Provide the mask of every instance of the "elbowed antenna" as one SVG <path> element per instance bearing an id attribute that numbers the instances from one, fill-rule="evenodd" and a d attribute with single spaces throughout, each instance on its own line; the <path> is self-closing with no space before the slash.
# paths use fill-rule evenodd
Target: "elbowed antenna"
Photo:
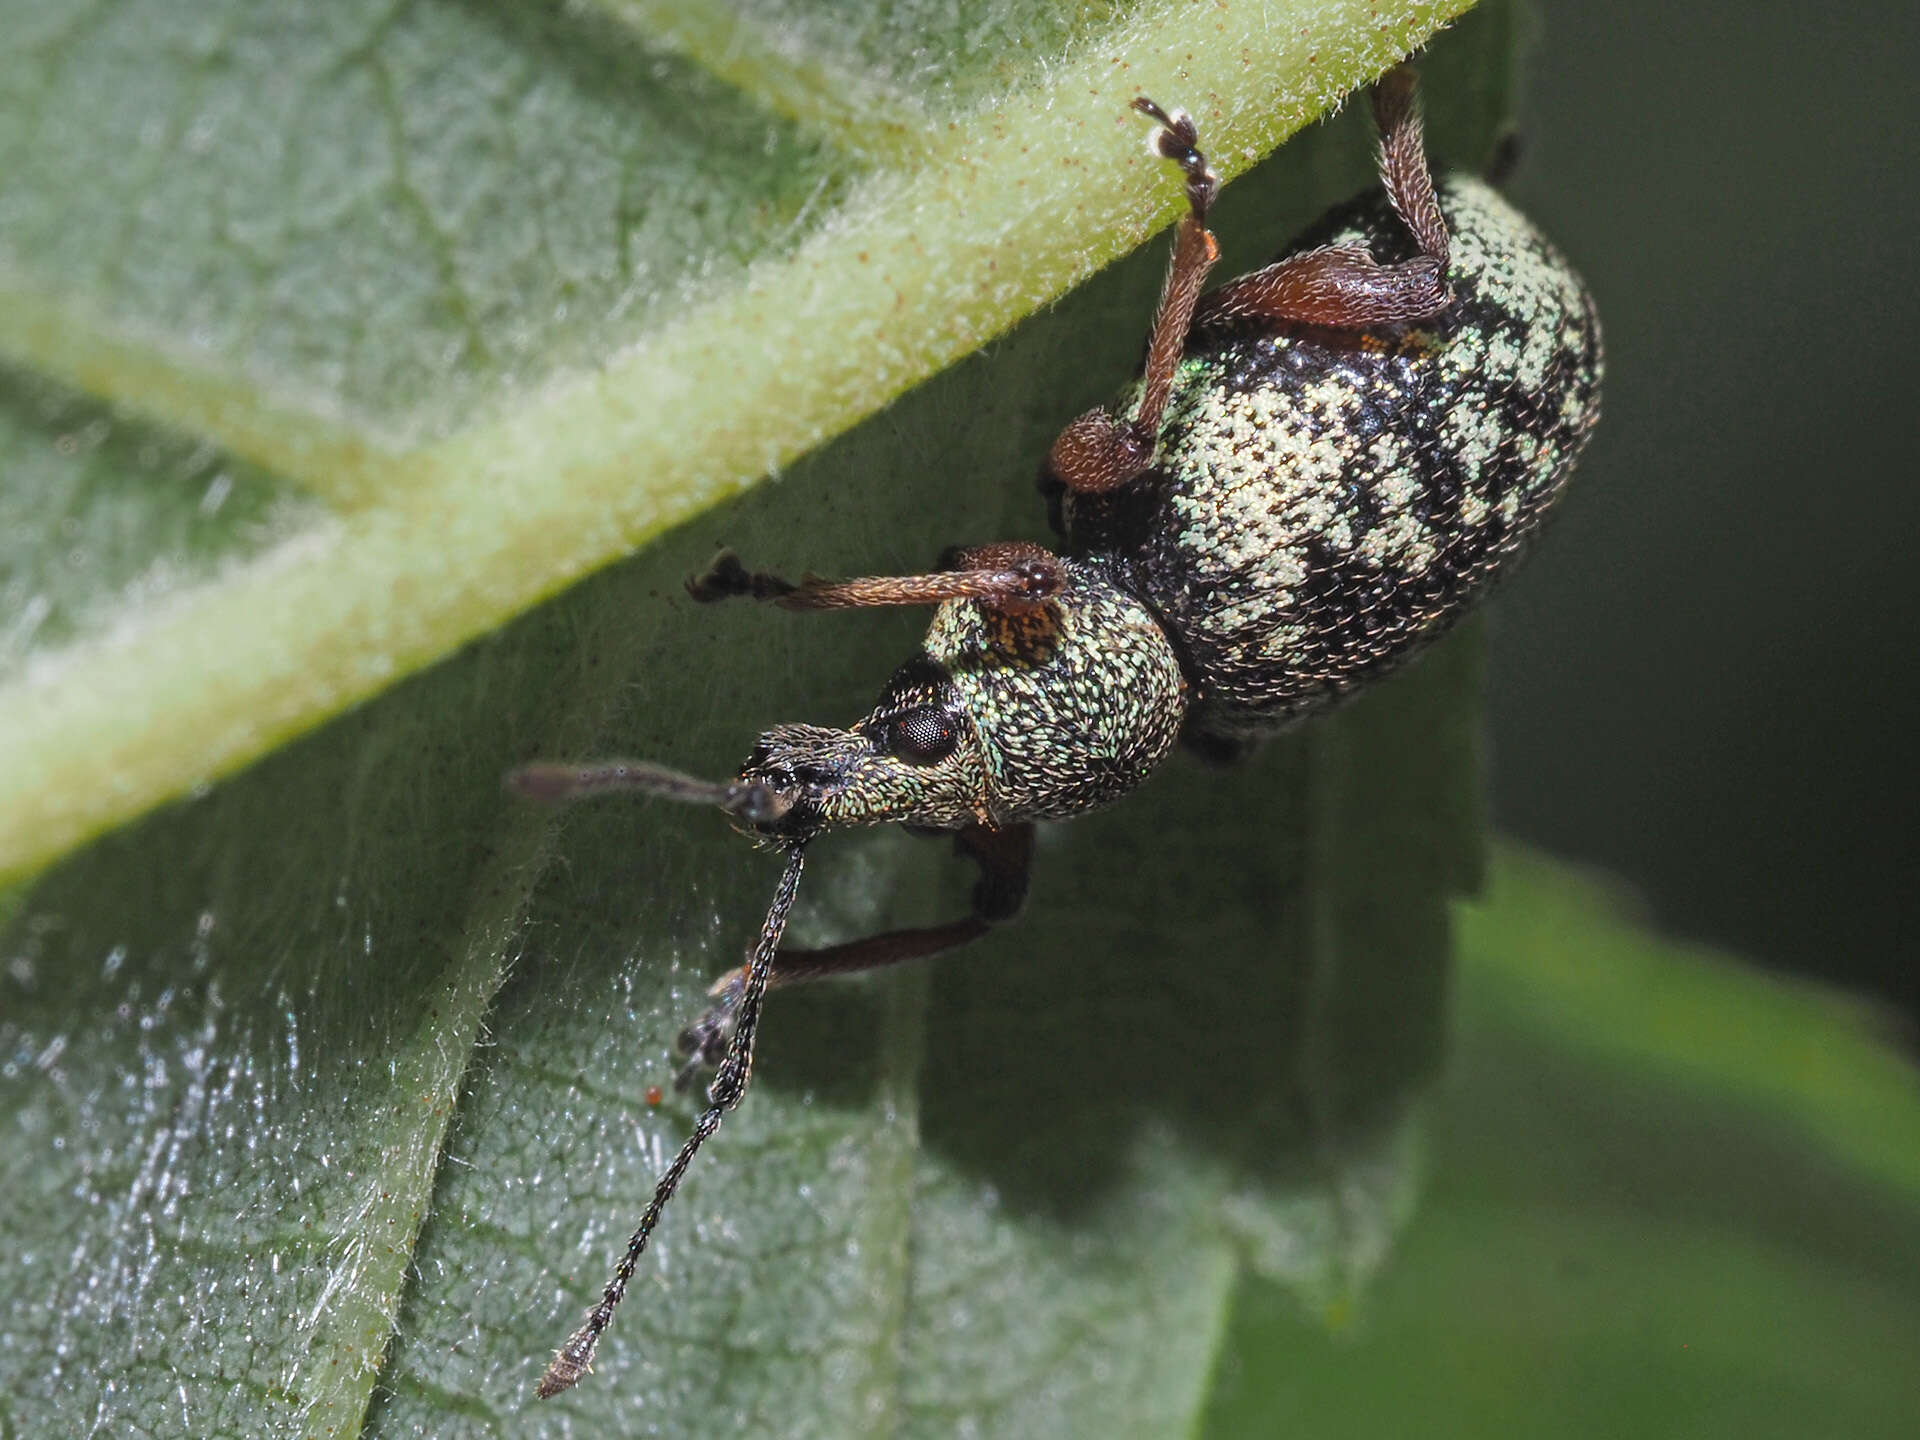
<path id="1" fill-rule="evenodd" d="M 788 850 L 787 862 L 757 940 L 735 1010 L 733 1036 L 708 1092 L 708 1104 L 685 1143 L 656 1183 L 654 1194 L 600 1300 L 589 1310 L 585 1322 L 565 1342 L 536 1386 L 536 1396 L 547 1399 L 570 1388 L 589 1370 L 599 1340 L 609 1324 L 662 1213 L 699 1149 L 717 1130 L 726 1112 L 735 1107 L 746 1091 L 761 1008 L 803 868 L 804 842 L 793 843 Z M 616 768 L 629 775 L 636 767 L 669 779 L 669 785 L 725 791 L 732 787 L 712 786 L 656 767 L 604 766 L 569 772 L 566 767 L 534 766 L 527 770 L 590 776 Z M 653 788 L 651 779 L 634 786 L 624 781 L 556 795 L 557 799 L 599 788 Z M 676 798 L 707 799 L 675 788 L 653 790 Z M 528 771 L 518 771 L 513 778 L 516 790 Z"/>
<path id="2" fill-rule="evenodd" d="M 741 780 L 709 782 L 648 761 L 613 760 L 581 765 L 535 762 L 511 771 L 506 778 L 507 789 L 529 799 L 557 803 L 608 793 L 635 792 L 692 804 L 711 804 L 753 823 L 771 824 L 783 818 L 794 804 L 794 798 L 762 782 Z"/>

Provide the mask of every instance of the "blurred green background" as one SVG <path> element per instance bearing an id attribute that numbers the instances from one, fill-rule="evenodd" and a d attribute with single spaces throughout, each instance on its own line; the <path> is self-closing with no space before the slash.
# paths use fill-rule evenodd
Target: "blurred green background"
<path id="1" fill-rule="evenodd" d="M 1920 1001 L 1913 900 L 1920 607 L 1913 599 L 1920 488 L 1908 444 L 1918 407 L 1910 356 L 1920 305 L 1903 273 L 1913 253 L 1920 12 L 1889 0 L 1830 7 L 1535 0 L 1520 74 L 1520 163 L 1509 192 L 1574 258 L 1599 298 L 1609 347 L 1605 416 L 1561 512 L 1533 559 L 1491 606 L 1488 712 L 1496 828 L 1630 885 L 1656 928 L 1868 995 L 1910 1059 Z M 1503 856 L 1461 930 L 1450 1069 L 1434 1100 L 1429 1179 L 1419 1218 L 1358 1316 L 1311 1316 L 1273 1286 L 1243 1279 L 1213 1399 L 1209 1436 L 1853 1436 L 1914 1433 L 1911 1296 L 1920 1252 L 1911 1205 L 1911 1071 L 1821 1020 L 1819 996 L 1757 985 L 1713 957 L 1609 928 L 1608 912 L 1529 861 Z"/>
<path id="2" fill-rule="evenodd" d="M 1829 7 L 1539 0 L 1522 74 L 1523 162 L 1510 187 L 1523 206 L 1575 256 L 1600 300 L 1610 348 L 1605 417 L 1554 531 L 1498 604 L 1491 654 L 1495 817 L 1501 827 L 1562 855 L 1596 862 L 1639 888 L 1664 929 L 1867 990 L 1920 1017 L 1913 900 L 1920 690 L 1912 679 L 1920 638 L 1913 546 L 1920 529 L 1920 468 L 1912 459 L 1920 305 L 1911 278 L 1920 120 L 1914 97 L 1920 10 L 1889 0 Z"/>

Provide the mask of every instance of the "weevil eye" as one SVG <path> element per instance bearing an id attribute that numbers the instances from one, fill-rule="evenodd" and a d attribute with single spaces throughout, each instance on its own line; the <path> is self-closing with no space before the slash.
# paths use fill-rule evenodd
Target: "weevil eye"
<path id="1" fill-rule="evenodd" d="M 950 713 L 936 706 L 919 706 L 903 712 L 888 722 L 886 744 L 890 754 L 908 763 L 921 766 L 936 764 L 953 753 L 958 741 L 958 726 Z"/>

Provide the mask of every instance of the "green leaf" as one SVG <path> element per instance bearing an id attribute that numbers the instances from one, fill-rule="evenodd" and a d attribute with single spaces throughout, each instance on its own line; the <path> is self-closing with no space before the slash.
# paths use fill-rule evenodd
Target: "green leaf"
<path id="1" fill-rule="evenodd" d="M 947 543 L 1040 533 L 1031 470 L 1062 419 L 1113 394 L 1134 367 L 1164 256 L 1144 251 L 805 459 L 788 460 L 1058 294 L 1170 214 L 1178 189 L 1143 157 L 1124 103 L 1141 87 L 1196 107 L 1229 173 L 1436 21 L 1435 6 L 944 8 L 824 22 L 792 7 L 341 5 L 306 11 L 153 5 L 10 12 L 0 179 L 0 459 L 8 473 L 6 692 L 0 698 L 0 866 L 19 875 L 170 794 L 197 796 L 102 838 L 6 896 L 0 950 L 0 1434 L 490 1433 L 1180 1433 L 1203 1405 L 1237 1271 L 1249 1263 L 1317 1309 L 1343 1311 L 1388 1254 L 1418 1181 L 1410 1101 L 1437 1063 L 1448 902 L 1476 868 L 1475 639 L 1469 632 L 1369 699 L 1230 774 L 1179 761 L 1127 806 L 1044 836 L 1032 914 L 951 964 L 775 997 L 752 1100 L 727 1124 L 673 1209 L 588 1384 L 543 1406 L 529 1385 L 598 1286 L 688 1113 L 646 1103 L 710 977 L 734 963 L 773 878 L 713 817 L 612 805 L 555 817 L 502 797 L 498 776 L 523 757 L 632 751 L 720 774 L 767 721 L 857 714 L 924 623 L 914 616 L 801 617 L 690 607 L 679 583 L 724 541 L 756 560 L 850 573 L 920 568 Z M 821 844 L 795 926 L 803 941 L 953 913 L 966 885 L 939 848 L 888 833 Z M 1353 113 L 1229 190 L 1216 213 L 1232 268 L 1246 269 L 1370 171 L 1365 124 Z M 1508 27 L 1500 14 L 1451 34 L 1429 68 L 1441 152 L 1477 160 L 1505 92 Z M 381 688 L 388 692 L 215 787 L 205 782 Z M 497 630 L 501 620 L 653 535 L 648 548 Z M 711 509 L 774 462 L 780 480 Z"/>
<path id="2" fill-rule="evenodd" d="M 1240 1288 L 1205 1431 L 1210 1437 L 1543 1434 L 1571 1437 L 1904 1437 L 1920 1407 L 1910 1338 L 1920 1331 L 1920 1073 L 1885 1041 L 1867 1009 L 1814 987 L 1763 976 L 1716 954 L 1654 937 L 1597 884 L 1531 854 L 1500 854 L 1486 899 L 1464 910 L 1451 1060 L 1431 1110 L 1429 1181 L 1421 1212 L 1357 1324 L 1337 1334 L 1303 1316 L 1296 1301 L 1255 1278 Z"/>
<path id="3" fill-rule="evenodd" d="M 0 1227 L 0 1288 L 17 1297 L 0 1350 L 0 1409 L 22 1433 L 57 1432 L 100 1414 L 115 1428 L 161 1434 L 353 1433 L 460 1434 L 581 1424 L 782 1433 L 1057 1432 L 1061 1425 L 1178 1433 L 1201 1404 L 1239 1254 L 1246 1250 L 1317 1305 L 1340 1305 L 1381 1260 L 1411 1198 L 1405 1102 L 1436 1062 L 1447 895 L 1473 852 L 1473 644 L 1453 644 L 1330 725 L 1271 748 L 1250 773 L 1214 773 L 1181 761 L 1126 806 L 1046 835 L 1032 915 L 967 956 L 927 972 L 776 996 L 752 1097 L 701 1160 L 587 1385 L 537 1410 L 527 1387 L 595 1289 L 687 1116 L 643 1098 L 671 1073 L 670 1040 L 755 924 L 772 874 L 709 816 L 608 805 L 576 811 L 556 841 L 547 815 L 502 799 L 496 778 L 516 756 L 631 744 L 712 773 L 736 757 L 756 713 L 843 714 L 912 644 L 907 624 L 691 611 L 672 588 L 720 536 L 764 555 L 855 474 L 895 475 L 909 456 L 891 427 L 867 427 L 749 500 L 273 758 L 200 802 L 112 835 L 38 883 L 8 933 L 0 1062 L 9 1199 Z M 888 834 L 818 846 L 801 935 L 847 934 L 958 909 L 961 883 L 937 847 Z M 941 426 L 960 460 L 1031 442 L 1030 425 L 972 422 L 1007 377 L 1058 357 L 1047 326 L 916 394 L 901 417 L 913 451 Z M 915 498 L 861 485 L 853 513 L 911 527 Z M 1151 262 L 1102 282 L 1069 309 L 1153 284 Z"/>
<path id="4" fill-rule="evenodd" d="M 1229 177 L 1424 38 L 1464 0 L 1052 5 L 1004 0 L 907 7 L 607 0 L 601 5 L 356 1 L 287 11 L 255 0 L 45 6 L 5 0 L 0 19 L 0 343 L 0 459 L 31 520 L 1 539 L 0 876 L 27 874 L 91 835 L 214 780 L 436 659 L 811 449 L 1058 296 L 1172 217 L 1179 189 L 1142 149 L 1127 103 L 1144 89 L 1194 106 Z"/>

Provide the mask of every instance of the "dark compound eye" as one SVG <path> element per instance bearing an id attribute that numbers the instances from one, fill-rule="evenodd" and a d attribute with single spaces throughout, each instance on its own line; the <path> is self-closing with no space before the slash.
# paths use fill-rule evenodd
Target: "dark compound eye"
<path id="1" fill-rule="evenodd" d="M 896 757 L 915 765 L 932 765 L 944 759 L 952 753 L 957 743 L 958 729 L 954 719 L 948 712 L 934 706 L 922 706 L 902 712 L 888 724 L 888 751 Z"/>

